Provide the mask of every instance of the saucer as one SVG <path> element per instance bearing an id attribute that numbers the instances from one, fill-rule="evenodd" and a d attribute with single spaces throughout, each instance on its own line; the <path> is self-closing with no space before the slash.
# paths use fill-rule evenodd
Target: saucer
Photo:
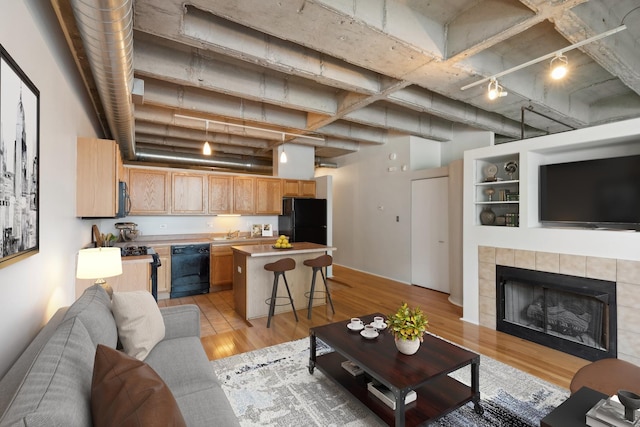
<path id="1" fill-rule="evenodd" d="M 355 325 L 355 326 L 350 323 L 348 323 L 347 326 L 350 330 L 355 331 L 359 331 L 363 329 L 364 329 L 364 324 L 360 323 L 361 324 Z"/>
<path id="2" fill-rule="evenodd" d="M 388 325 L 385 323 L 384 323 L 380 326 L 377 325 L 373 322 L 369 324 L 378 330 L 382 330 L 386 329 Z"/>
<path id="3" fill-rule="evenodd" d="M 379 334 L 376 330 L 374 333 L 370 334 L 365 333 L 365 331 L 361 331 L 360 334 L 363 337 L 367 339 L 373 339 L 377 337 L 378 337 Z"/>

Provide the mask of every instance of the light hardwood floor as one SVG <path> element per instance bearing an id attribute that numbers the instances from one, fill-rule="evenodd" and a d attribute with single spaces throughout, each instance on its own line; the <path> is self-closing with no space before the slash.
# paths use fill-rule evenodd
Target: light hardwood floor
<path id="1" fill-rule="evenodd" d="M 245 321 L 234 311 L 232 290 L 176 299 L 159 301 L 160 306 L 175 305 L 191 303 L 199 305 L 201 312 L 201 340 L 210 360 L 221 358 L 301 338 L 307 337 L 309 328 L 337 321 L 341 321 L 375 312 L 390 314 L 404 301 L 420 306 L 428 315 L 431 332 L 476 352 L 493 358 L 567 389 L 574 373 L 588 361 L 493 330 L 461 321 L 462 309 L 450 303 L 445 294 L 415 286 L 411 286 L 346 268 L 334 264 L 333 278 L 328 281 L 336 312 L 332 313 L 329 305 L 314 307 L 311 320 L 307 319 L 306 307 L 297 307 L 299 322 L 296 323 L 292 312 L 279 314 L 272 319 L 270 328 L 266 328 L 267 317 Z"/>

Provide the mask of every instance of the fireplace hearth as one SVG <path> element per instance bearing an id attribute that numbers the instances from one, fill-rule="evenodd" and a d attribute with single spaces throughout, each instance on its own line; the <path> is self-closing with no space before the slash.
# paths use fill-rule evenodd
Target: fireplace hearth
<path id="1" fill-rule="evenodd" d="M 616 282 L 496 265 L 496 309 L 497 314 L 496 329 L 588 360 L 597 360 L 609 357 L 617 357 L 617 345 Z"/>

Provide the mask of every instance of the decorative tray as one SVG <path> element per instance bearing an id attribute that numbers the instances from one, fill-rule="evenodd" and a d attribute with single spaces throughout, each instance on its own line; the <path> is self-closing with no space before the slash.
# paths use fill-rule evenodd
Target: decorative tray
<path id="1" fill-rule="evenodd" d="M 272 245 L 273 250 L 274 249 L 283 250 L 289 250 L 294 249 L 293 245 L 292 247 L 283 248 L 281 247 L 279 248 L 274 245 Z"/>

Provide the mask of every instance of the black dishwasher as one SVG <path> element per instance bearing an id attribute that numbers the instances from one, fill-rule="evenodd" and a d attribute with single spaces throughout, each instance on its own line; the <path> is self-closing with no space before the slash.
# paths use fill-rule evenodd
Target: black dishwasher
<path id="1" fill-rule="evenodd" d="M 210 272 L 210 248 L 209 244 L 200 244 L 196 245 L 180 245 L 171 247 L 171 287 L 170 298 L 177 298 L 192 295 L 203 294 L 209 292 Z"/>

